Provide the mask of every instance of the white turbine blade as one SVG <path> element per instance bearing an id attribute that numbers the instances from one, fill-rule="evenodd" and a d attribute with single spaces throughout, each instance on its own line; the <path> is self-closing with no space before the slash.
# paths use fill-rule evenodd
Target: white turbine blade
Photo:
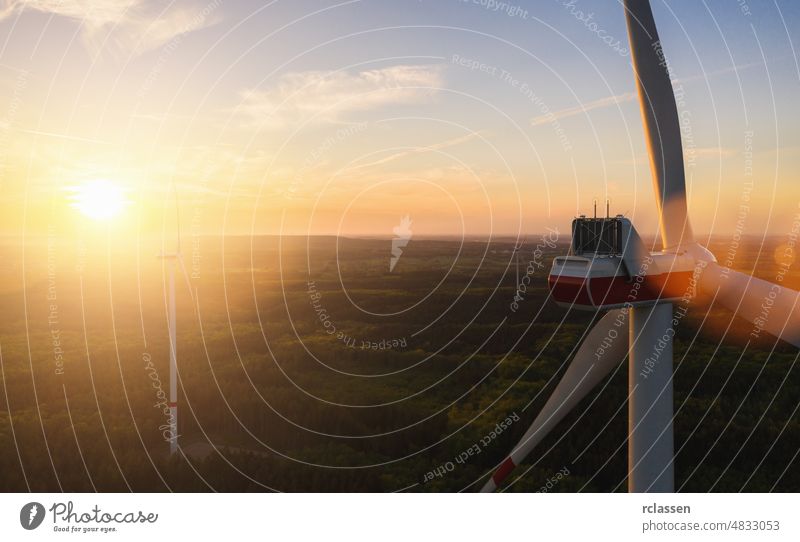
<path id="1" fill-rule="evenodd" d="M 800 348 L 800 294 L 796 291 L 711 263 L 703 271 L 699 278 L 700 288 L 710 294 L 716 296 L 715 300 L 741 317 L 754 324 L 753 335 L 758 335 L 762 330 Z"/>
<path id="2" fill-rule="evenodd" d="M 182 254 L 178 253 L 176 257 L 183 275 L 185 282 L 190 294 L 190 298 L 194 301 L 194 290 L 190 280 L 190 278 L 185 267 L 183 259 Z"/>
<path id="3" fill-rule="evenodd" d="M 557 424 L 616 366 L 624 360 L 628 352 L 628 339 L 629 331 L 626 312 L 620 309 L 608 312 L 590 331 L 561 380 L 541 411 L 515 448 L 482 488 L 482 492 L 493 492 L 510 473 Z"/>
<path id="4" fill-rule="evenodd" d="M 667 63 L 664 56 L 649 1 L 645 0 L 624 0 L 626 19 L 639 98 L 641 113 L 644 125 L 660 221 L 663 249 L 674 248 L 691 241 L 693 236 L 688 219 L 684 168 L 679 118 Z"/>

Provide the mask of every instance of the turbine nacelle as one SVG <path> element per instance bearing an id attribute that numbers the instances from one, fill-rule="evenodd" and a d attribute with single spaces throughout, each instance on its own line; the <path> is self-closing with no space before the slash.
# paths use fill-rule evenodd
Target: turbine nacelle
<path id="1" fill-rule="evenodd" d="M 694 277 L 698 256 L 703 255 L 699 249 L 662 252 L 649 252 L 630 220 L 621 215 L 613 217 L 599 218 L 587 218 L 582 216 L 572 221 L 572 240 L 569 254 L 554 259 L 548 280 L 552 296 L 558 305 L 592 311 L 654 304 L 661 301 L 672 301 L 694 297 Z"/>

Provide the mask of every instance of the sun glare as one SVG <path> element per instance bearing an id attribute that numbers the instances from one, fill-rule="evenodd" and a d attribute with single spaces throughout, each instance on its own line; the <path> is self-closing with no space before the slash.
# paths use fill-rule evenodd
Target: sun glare
<path id="1" fill-rule="evenodd" d="M 126 205 L 126 198 L 122 189 L 118 186 L 106 180 L 93 180 L 76 187 L 72 188 L 71 206 L 75 208 L 86 216 L 95 220 L 108 220 L 120 214 Z"/>

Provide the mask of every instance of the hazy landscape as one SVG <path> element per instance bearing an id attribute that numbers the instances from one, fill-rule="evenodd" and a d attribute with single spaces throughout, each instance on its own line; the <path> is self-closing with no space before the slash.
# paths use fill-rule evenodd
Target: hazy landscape
<path id="1" fill-rule="evenodd" d="M 546 399 L 594 315 L 560 308 L 548 299 L 546 279 L 553 255 L 566 253 L 566 237 L 529 235 L 520 251 L 520 281 L 529 268 L 530 284 L 518 291 L 513 241 L 412 239 L 390 272 L 392 240 L 325 237 L 200 237 L 184 239 L 183 253 L 187 277 L 178 279 L 179 455 L 169 457 L 163 399 L 167 384 L 168 345 L 164 271 L 153 242 L 111 243 L 107 237 L 80 240 L 55 233 L 22 245 L 9 237 L 2 242 L 1 297 L 0 489 L 4 491 L 474 491 L 516 443 Z M 681 491 L 795 491 L 800 490 L 798 400 L 800 388 L 796 350 L 767 336 L 748 341 L 750 325 L 713 306 L 709 312 L 693 307 L 682 321 L 675 340 L 676 488 Z M 508 491 L 626 491 L 626 368 L 624 364 L 568 417 L 512 476 Z M 748 239 L 732 252 L 730 239 L 712 238 L 710 246 L 720 262 L 774 282 L 782 238 Z M 782 281 L 787 287 L 800 288 L 800 273 L 792 269 Z"/>

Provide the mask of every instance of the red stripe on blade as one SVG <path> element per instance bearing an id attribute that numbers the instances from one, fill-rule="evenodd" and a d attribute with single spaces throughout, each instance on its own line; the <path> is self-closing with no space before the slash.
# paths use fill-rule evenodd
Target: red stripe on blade
<path id="1" fill-rule="evenodd" d="M 502 482 L 515 467 L 515 465 L 510 456 L 503 461 L 503 462 L 499 467 L 494 474 L 492 478 L 495 483 L 498 487 Z"/>
<path id="2" fill-rule="evenodd" d="M 177 402 L 168 402 L 168 406 L 171 408 L 173 407 L 177 408 L 178 404 Z"/>

